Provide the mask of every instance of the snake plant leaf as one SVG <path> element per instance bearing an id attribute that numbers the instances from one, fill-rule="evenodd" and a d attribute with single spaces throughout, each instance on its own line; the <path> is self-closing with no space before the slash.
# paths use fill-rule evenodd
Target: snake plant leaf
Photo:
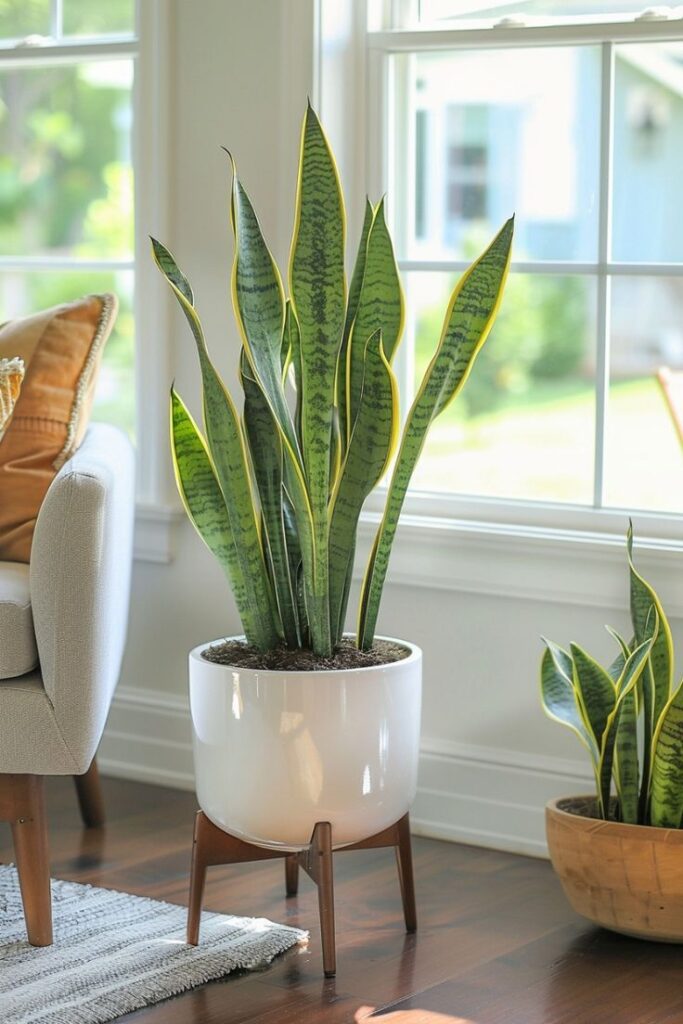
<path id="1" fill-rule="evenodd" d="M 400 514 L 414 468 L 423 448 L 429 428 L 434 420 L 459 393 L 491 328 L 501 302 L 505 282 L 509 268 L 514 222 L 512 217 L 506 223 L 487 249 L 462 277 L 451 296 L 438 346 L 426 372 L 407 418 L 386 501 L 385 510 L 376 535 L 362 585 L 358 632 L 358 643 L 364 650 L 372 647 L 382 592 Z"/>
<path id="2" fill-rule="evenodd" d="M 653 739 L 652 780 L 650 800 L 650 824 L 657 827 L 678 828 L 683 827 L 683 681 L 671 696 L 661 715 Z"/>
<path id="3" fill-rule="evenodd" d="M 345 447 L 348 435 L 346 421 L 346 373 L 348 340 L 356 314 L 365 268 L 368 235 L 373 221 L 374 213 L 373 206 L 366 196 L 364 217 L 358 249 L 349 286 L 345 319 L 341 345 L 338 360 L 336 382 L 336 402 L 339 415 L 339 432 Z"/>
<path id="4" fill-rule="evenodd" d="M 636 640 L 639 644 L 648 634 L 648 618 L 654 606 L 659 620 L 659 632 L 650 659 L 650 663 L 641 680 L 644 725 L 643 768 L 641 795 L 641 816 L 645 815 L 650 792 L 652 764 L 651 759 L 653 737 L 656 725 L 672 691 L 673 685 L 673 643 L 669 624 L 658 596 L 654 590 L 638 573 L 633 562 L 633 526 L 630 522 L 627 537 L 627 547 L 630 576 L 630 598 L 632 623 Z"/>
<path id="5" fill-rule="evenodd" d="M 295 394 L 295 401 L 294 424 L 298 443 L 301 448 L 301 418 L 302 396 L 301 369 L 300 335 L 298 323 L 292 308 L 291 300 L 287 299 L 285 309 L 285 322 L 283 334 L 283 351 L 286 347 L 287 353 L 284 363 L 284 374 L 290 366 L 290 372 L 293 379 Z"/>
<path id="6" fill-rule="evenodd" d="M 192 290 L 169 251 L 158 241 L 152 240 L 154 257 L 177 299 L 191 328 L 196 343 L 202 376 L 204 417 L 208 446 L 216 477 L 223 495 L 242 576 L 235 579 L 235 585 L 243 583 L 244 591 L 234 595 L 238 606 L 244 610 L 245 634 L 249 623 L 250 642 L 261 649 L 269 649 L 278 643 L 277 617 L 265 563 L 252 491 L 244 439 L 238 416 L 231 398 L 210 359 L 198 315 L 193 304 Z"/>
<path id="7" fill-rule="evenodd" d="M 337 364 L 346 313 L 346 296 L 344 262 L 345 217 L 342 193 L 334 159 L 319 121 L 309 104 L 303 123 L 297 192 L 295 226 L 290 257 L 290 293 L 300 332 L 302 393 L 301 429 L 305 475 L 311 507 L 315 564 L 313 578 L 306 582 L 312 593 L 308 604 L 313 648 L 317 654 L 328 656 L 331 652 L 328 582 L 328 531 L 327 508 L 329 499 L 333 420 Z"/>
<path id="8" fill-rule="evenodd" d="M 303 559 L 293 504 L 285 486 L 283 490 L 283 503 L 282 510 L 291 580 L 294 587 L 299 633 L 302 647 L 310 647 L 310 640 L 304 583 Z"/>
<path id="9" fill-rule="evenodd" d="M 610 626 L 605 626 L 606 630 L 615 641 L 620 649 L 618 654 L 608 668 L 608 673 L 615 684 L 621 675 L 624 666 L 631 652 L 630 647 L 619 633 Z"/>
<path id="10" fill-rule="evenodd" d="M 552 658 L 557 672 L 562 673 L 568 682 L 573 686 L 573 662 L 570 654 L 558 645 L 544 637 L 541 638 Z"/>
<path id="11" fill-rule="evenodd" d="M 330 504 L 330 611 L 334 643 L 338 642 L 342 637 L 354 559 L 358 521 L 364 501 L 381 478 L 392 456 L 398 433 L 398 386 L 383 348 L 381 329 L 377 330 L 370 338 L 366 345 L 361 396 L 353 431 L 341 471 Z"/>
<path id="12" fill-rule="evenodd" d="M 270 562 L 273 584 L 285 642 L 290 647 L 300 646 L 295 587 L 292 578 L 283 517 L 283 456 L 282 443 L 270 408 L 243 350 L 240 365 L 240 374 L 245 397 L 243 419 L 261 506 L 266 547 Z"/>
<path id="13" fill-rule="evenodd" d="M 614 779 L 620 806 L 620 820 L 626 823 L 638 824 L 639 776 L 639 760 L 637 742 L 638 687 L 634 687 L 624 698 L 621 705 L 614 748 Z M 619 681 L 634 644 L 628 644 L 620 634 L 609 626 L 605 627 L 621 649 L 607 670 L 610 677 L 616 685 Z"/>
<path id="14" fill-rule="evenodd" d="M 624 823 L 637 824 L 639 820 L 639 761 L 637 737 L 637 713 L 636 692 L 635 688 L 623 699 L 617 729 L 614 753 L 614 778 L 619 802 L 621 819 Z"/>
<path id="15" fill-rule="evenodd" d="M 627 660 L 616 686 L 616 698 L 605 722 L 600 748 L 599 787 L 599 802 L 602 815 L 606 820 L 609 816 L 611 784 L 615 743 L 617 738 L 624 701 L 632 695 L 651 654 L 657 633 L 658 624 L 655 620 L 653 635 L 637 647 Z M 629 801 L 637 796 L 637 788 L 635 793 L 628 793 Z"/>
<path id="16" fill-rule="evenodd" d="M 184 507 L 196 531 L 209 549 L 219 561 L 235 591 L 242 594 L 244 585 L 223 495 L 217 480 L 205 442 L 196 424 L 179 394 L 172 387 L 170 395 L 171 450 L 176 483 Z"/>
<path id="17" fill-rule="evenodd" d="M 295 317 L 285 303 L 279 272 L 265 242 L 251 202 L 237 175 L 233 161 L 233 183 L 231 203 L 231 219 L 235 241 L 232 281 L 233 305 L 242 336 L 246 354 L 254 379 L 269 405 L 274 423 L 280 434 L 286 466 L 284 477 L 288 481 L 301 539 L 304 582 L 313 591 L 316 568 L 312 514 L 299 439 L 286 398 L 283 375 L 283 349 L 288 350 L 284 360 L 291 358 L 296 373 L 301 364 Z M 284 609 L 286 622 L 282 623 L 286 635 L 291 638 L 293 623 L 288 611 L 288 581 L 282 576 L 276 585 L 276 593 L 281 613 Z M 271 518 L 271 528 L 276 526 Z"/>
<path id="18" fill-rule="evenodd" d="M 279 271 L 265 241 L 257 218 L 249 198 L 238 177 L 234 162 L 230 156 L 233 170 L 233 182 L 231 202 L 231 220 L 235 242 L 232 275 L 232 291 L 235 316 L 241 331 L 244 348 L 254 376 L 271 408 L 275 424 L 279 429 L 292 461 L 303 478 L 303 463 L 284 389 L 283 376 L 283 337 L 287 332 L 287 342 L 291 346 L 291 316 L 289 325 L 285 321 L 285 299 Z"/>
<path id="19" fill-rule="evenodd" d="M 541 662 L 540 684 L 542 703 L 545 713 L 551 718 L 570 728 L 589 751 L 597 781 L 598 759 L 599 755 L 598 748 L 594 738 L 584 721 L 571 678 L 559 665 L 550 643 L 544 639 L 546 646 Z"/>
<path id="20" fill-rule="evenodd" d="M 385 219 L 383 199 L 378 205 L 368 234 L 365 267 L 356 315 L 352 327 L 346 355 L 346 443 L 349 443 L 360 402 L 364 371 L 365 350 L 368 340 L 377 330 L 381 329 L 385 356 L 391 362 L 403 331 L 404 321 L 404 299 L 392 243 Z"/>
<path id="21" fill-rule="evenodd" d="M 616 700 L 616 688 L 605 669 L 577 644 L 571 643 L 570 648 L 573 664 L 573 682 L 584 718 L 599 748 L 600 748 L 607 721 L 614 708 Z"/>

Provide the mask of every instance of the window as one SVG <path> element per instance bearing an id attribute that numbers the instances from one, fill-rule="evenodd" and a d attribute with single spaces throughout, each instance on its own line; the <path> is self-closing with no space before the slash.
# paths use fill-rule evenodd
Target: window
<path id="1" fill-rule="evenodd" d="M 94 292 L 113 291 L 121 301 L 118 321 L 105 351 L 93 416 L 119 425 L 133 435 L 135 426 L 134 283 L 133 94 L 136 57 L 135 0 L 107 0 L 106 4 L 83 0 L 0 0 L 0 321 Z"/>
<path id="2" fill-rule="evenodd" d="M 412 487 L 469 503 L 536 503 L 539 508 L 639 509 L 657 515 L 683 512 L 683 452 L 659 377 L 660 369 L 683 374 L 683 203 L 679 185 L 683 154 L 683 10 L 642 14 L 643 0 L 529 0 L 525 2 L 470 0 L 399 0 L 390 19 L 383 4 L 369 4 L 367 158 L 372 191 L 388 190 L 397 256 L 407 290 L 407 330 L 400 370 L 405 406 L 410 401 L 437 341 L 448 294 L 464 269 L 511 212 L 517 215 L 512 269 L 500 317 L 460 398 L 434 425 Z"/>

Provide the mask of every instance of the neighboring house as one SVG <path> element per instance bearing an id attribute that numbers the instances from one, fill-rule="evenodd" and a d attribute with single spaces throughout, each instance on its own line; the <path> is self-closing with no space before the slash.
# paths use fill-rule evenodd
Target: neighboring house
<path id="1" fill-rule="evenodd" d="M 498 51 L 436 55 L 421 59 L 413 71 L 415 169 L 414 190 L 414 226 L 407 246 L 411 255 L 434 259 L 474 255 L 484 238 L 515 209 L 517 216 L 515 252 L 517 260 L 596 261 L 598 203 L 600 50 L 593 47 L 563 47 L 550 51 Z M 683 163 L 683 51 L 655 46 L 628 46 L 617 50 L 613 149 L 615 226 L 612 255 L 615 260 L 664 263 L 683 261 L 683 205 L 680 194 L 680 168 Z M 659 362 L 683 367 L 683 278 L 628 277 L 614 281 L 612 319 L 612 369 L 616 376 L 643 373 Z"/>

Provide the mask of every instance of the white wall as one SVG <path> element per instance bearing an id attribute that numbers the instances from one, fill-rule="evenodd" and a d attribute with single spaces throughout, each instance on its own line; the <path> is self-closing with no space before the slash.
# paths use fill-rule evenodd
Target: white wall
<path id="1" fill-rule="evenodd" d="M 408 524 L 398 538 L 381 614 L 380 630 L 418 642 L 425 651 L 423 746 L 419 793 L 413 816 L 416 831 L 539 854 L 544 852 L 542 809 L 545 799 L 588 787 L 589 773 L 577 744 L 541 715 L 536 678 L 542 633 L 562 643 L 574 638 L 604 658 L 611 649 L 601 624 L 608 622 L 628 633 L 626 581 L 621 548 L 597 542 L 578 544 L 566 538 L 517 538 L 477 529 L 421 531 Z M 312 78 L 310 0 L 201 0 L 176 0 L 168 5 L 173 21 L 171 215 L 168 242 L 193 285 L 211 349 L 231 381 L 238 346 L 228 295 L 228 170 L 221 143 L 233 150 L 266 232 L 280 258 L 286 253 L 291 221 L 298 129 Z M 192 772 L 186 697 L 186 653 L 193 645 L 240 629 L 223 574 L 184 521 L 175 530 L 175 557 L 169 565 L 135 564 L 129 641 L 121 682 L 101 751 L 102 768 L 118 774 L 191 788 Z M 184 322 L 174 313 L 171 341 L 177 386 L 191 406 L 199 412 L 198 372 L 193 346 Z M 683 615 L 683 592 L 677 581 L 680 556 L 655 547 L 644 555 L 643 566 L 676 614 Z M 282 37 L 296 56 L 284 69 Z M 372 529 L 365 526 L 361 545 L 367 550 Z M 683 619 L 673 623 L 680 641 Z"/>

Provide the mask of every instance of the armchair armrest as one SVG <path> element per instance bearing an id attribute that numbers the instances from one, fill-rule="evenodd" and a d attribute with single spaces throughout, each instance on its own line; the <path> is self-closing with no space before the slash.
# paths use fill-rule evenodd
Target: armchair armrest
<path id="1" fill-rule="evenodd" d="M 114 427 L 98 424 L 91 426 L 80 448 L 55 476 L 38 515 L 30 560 L 30 587 L 35 631 L 44 688 L 53 705 L 60 732 L 81 772 L 87 770 L 99 743 L 120 671 L 126 636 L 132 556 L 134 508 L 134 455 L 126 436 Z"/>

